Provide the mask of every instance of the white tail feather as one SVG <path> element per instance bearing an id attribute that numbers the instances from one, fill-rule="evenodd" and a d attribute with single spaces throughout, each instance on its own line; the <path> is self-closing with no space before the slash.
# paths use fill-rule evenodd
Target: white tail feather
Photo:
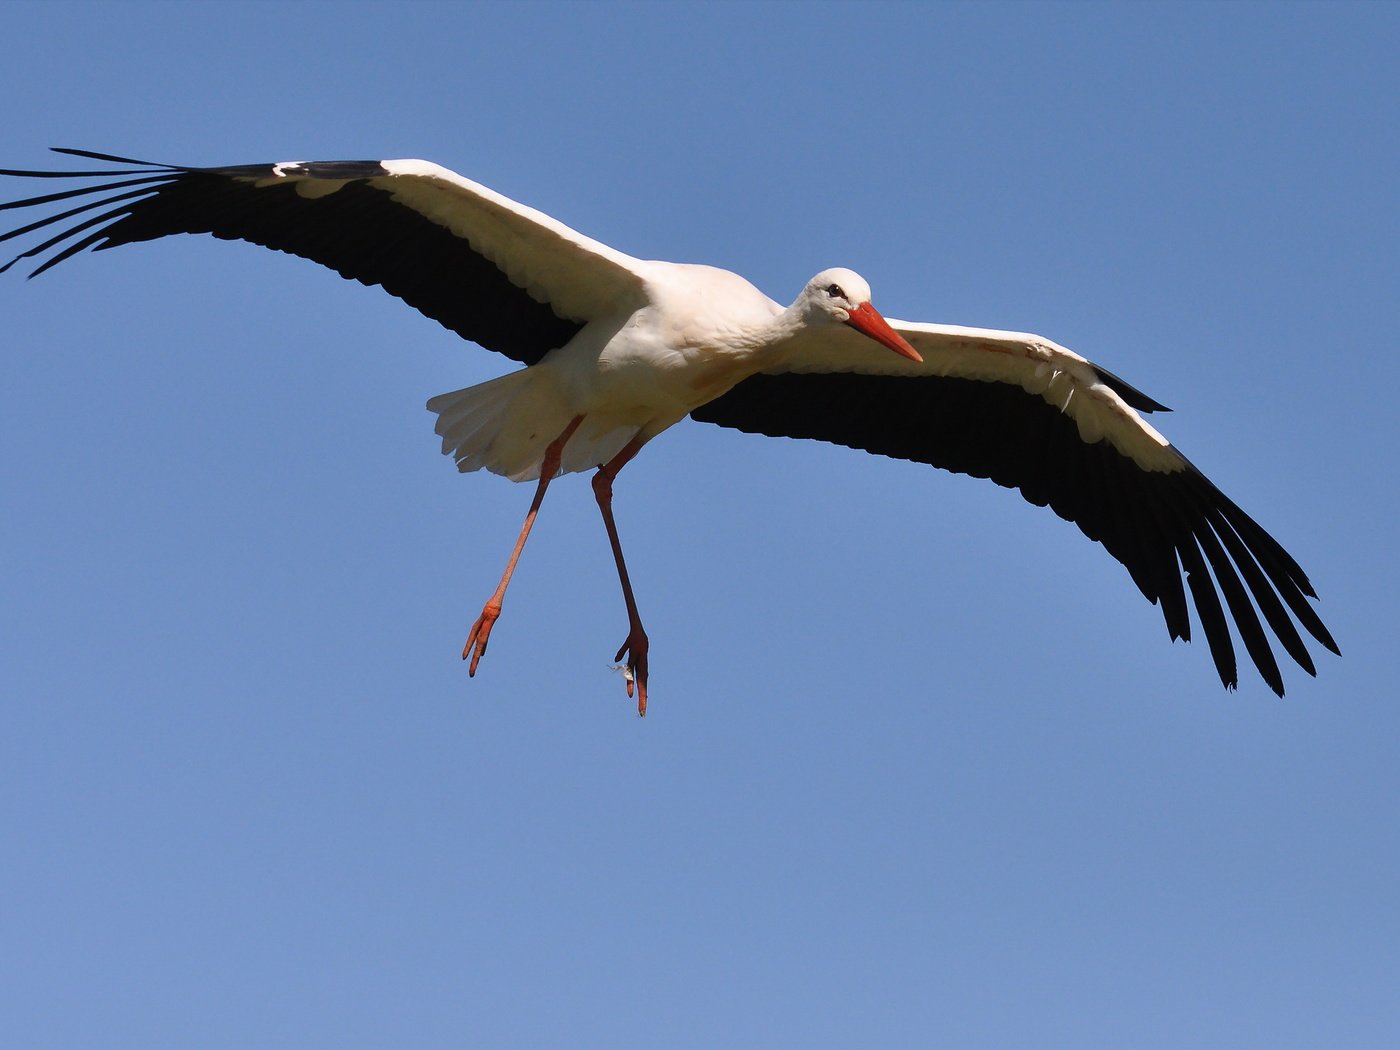
<path id="1" fill-rule="evenodd" d="M 546 447 L 565 430 L 572 418 L 567 401 L 549 373 L 531 367 L 474 386 L 438 395 L 427 402 L 427 408 L 439 416 L 434 430 L 443 437 L 443 453 L 453 456 L 461 472 L 484 469 L 517 481 L 537 480 Z M 637 427 L 591 427 L 587 417 L 564 448 L 560 473 L 588 470 L 613 458 L 636 432 Z"/>

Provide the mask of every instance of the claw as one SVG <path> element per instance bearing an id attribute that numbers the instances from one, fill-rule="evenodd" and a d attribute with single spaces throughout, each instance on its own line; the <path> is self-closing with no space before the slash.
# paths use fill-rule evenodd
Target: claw
<path id="1" fill-rule="evenodd" d="M 627 695 L 630 699 L 634 694 L 635 685 L 639 717 L 645 717 L 647 703 L 648 651 L 650 643 L 647 636 L 639 625 L 634 627 L 613 659 L 621 664 L 625 655 L 627 658 L 623 670 Z"/>
<path id="2" fill-rule="evenodd" d="M 480 659 L 485 653 L 492 628 L 501 611 L 501 604 L 488 602 L 483 608 L 482 612 L 471 628 L 462 652 L 462 659 L 467 660 L 470 656 L 470 662 L 468 670 L 469 677 L 474 676 Z"/>

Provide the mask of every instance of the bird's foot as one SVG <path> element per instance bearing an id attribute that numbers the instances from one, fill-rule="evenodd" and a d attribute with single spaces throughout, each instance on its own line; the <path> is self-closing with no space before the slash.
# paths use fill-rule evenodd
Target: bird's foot
<path id="1" fill-rule="evenodd" d="M 621 664 L 625 655 L 627 660 L 622 666 L 628 698 L 633 696 L 635 686 L 639 716 L 645 716 L 647 704 L 648 665 L 647 660 L 649 641 L 645 632 L 639 624 L 633 626 L 626 640 L 618 651 L 614 659 Z"/>
<path id="2" fill-rule="evenodd" d="M 501 611 L 500 602 L 488 601 L 470 631 L 462 651 L 462 660 L 470 659 L 468 671 L 469 677 L 474 676 L 480 659 L 484 655 L 492 628 Z"/>

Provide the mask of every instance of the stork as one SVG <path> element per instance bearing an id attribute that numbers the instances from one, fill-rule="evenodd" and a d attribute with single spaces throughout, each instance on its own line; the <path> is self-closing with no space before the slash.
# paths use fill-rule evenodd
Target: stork
<path id="1" fill-rule="evenodd" d="M 712 267 L 633 258 L 438 165 L 422 160 L 287 162 L 219 167 L 179 167 L 67 148 L 58 153 L 122 167 L 73 171 L 0 169 L 8 177 L 97 181 L 0 205 L 0 210 L 46 208 L 42 216 L 1 236 L 43 238 L 1 268 L 37 259 L 31 278 L 87 248 L 100 250 L 185 232 L 250 242 L 312 260 L 366 285 L 377 285 L 462 337 L 525 365 L 513 373 L 428 400 L 444 450 L 463 472 L 484 469 L 536 487 L 499 584 L 470 628 L 461 656 L 476 674 L 518 559 L 553 477 L 589 469 L 625 600 L 629 631 L 616 656 L 642 716 L 647 706 L 649 641 L 638 611 L 612 510 L 613 484 L 620 470 L 653 438 L 685 417 L 763 435 L 812 438 L 990 479 L 1073 522 L 1123 565 L 1148 601 L 1159 606 L 1171 639 L 1191 639 L 1188 592 L 1223 686 L 1238 685 L 1231 621 L 1262 678 L 1278 696 L 1285 692 L 1269 632 L 1309 675 L 1317 672 L 1297 625 L 1335 654 L 1337 645 L 1313 608 L 1314 590 L 1295 560 L 1142 417 L 1166 408 L 1121 379 L 1050 339 L 1028 333 L 884 319 L 872 306 L 868 282 L 847 268 L 823 269 L 784 307 L 732 272 Z"/>

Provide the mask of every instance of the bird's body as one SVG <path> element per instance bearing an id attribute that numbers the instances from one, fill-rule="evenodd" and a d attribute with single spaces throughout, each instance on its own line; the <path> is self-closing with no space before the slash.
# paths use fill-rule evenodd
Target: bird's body
<path id="1" fill-rule="evenodd" d="M 518 480 L 536 480 L 546 445 L 577 415 L 584 421 L 565 448 L 560 473 L 587 470 L 607 461 L 640 432 L 648 440 L 778 358 L 785 346 L 780 333 L 783 309 L 738 275 L 715 267 L 639 261 L 636 268 L 646 297 L 642 305 L 590 319 L 568 343 L 548 353 L 535 365 L 492 382 L 433 398 L 427 407 L 440 414 L 438 432 L 444 436 L 444 451 L 455 455 L 462 470 L 484 469 Z"/>
<path id="2" fill-rule="evenodd" d="M 34 275 L 88 247 L 102 249 L 182 232 L 245 240 L 312 259 L 365 284 L 381 286 L 458 334 L 524 364 L 519 371 L 429 400 L 444 447 L 463 471 L 482 469 L 536 484 L 535 497 L 501 581 L 472 629 L 463 653 L 475 673 L 515 564 L 552 477 L 597 467 L 593 481 L 627 604 L 630 632 L 620 652 L 645 711 L 648 642 L 638 614 L 611 511 L 612 480 L 645 443 L 686 417 L 752 432 L 819 439 L 993 479 L 1074 522 L 1126 566 L 1143 595 L 1161 608 L 1171 638 L 1190 638 L 1189 593 L 1224 685 L 1237 683 L 1230 621 L 1268 684 L 1281 695 L 1284 689 L 1268 633 L 1309 673 L 1316 673 L 1294 621 L 1334 653 L 1337 646 L 1307 600 L 1315 595 L 1298 563 L 1141 417 L 1165 407 L 1073 352 L 1036 334 L 885 320 L 872 308 L 867 282 L 847 269 L 822 270 L 786 308 L 734 273 L 714 267 L 635 259 L 437 165 L 420 160 L 301 162 L 190 169 L 70 150 L 60 152 L 133 166 L 98 172 L 0 171 L 4 175 L 47 179 L 98 178 L 105 181 L 0 205 L 0 210 L 56 204 L 60 210 L 0 237 L 19 237 L 72 221 L 0 269 L 49 252 Z"/>

